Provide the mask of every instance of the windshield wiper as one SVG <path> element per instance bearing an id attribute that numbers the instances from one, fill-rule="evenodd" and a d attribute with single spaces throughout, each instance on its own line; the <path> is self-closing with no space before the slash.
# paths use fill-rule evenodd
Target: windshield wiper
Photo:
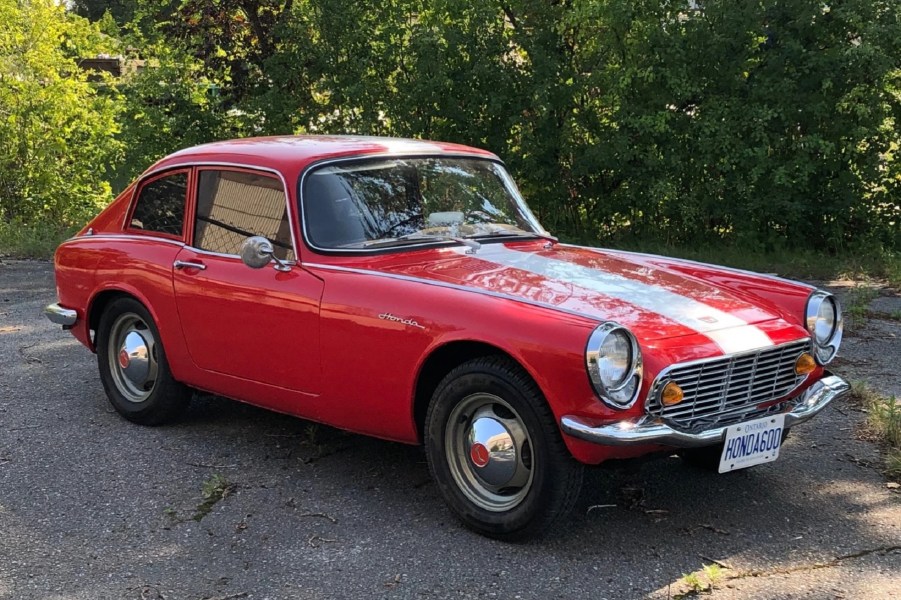
<path id="1" fill-rule="evenodd" d="M 393 238 L 385 238 L 363 242 L 353 245 L 362 248 L 369 248 L 383 246 L 389 246 L 398 243 L 429 241 L 452 241 L 468 247 L 468 253 L 474 253 L 481 248 L 481 244 L 473 239 L 437 234 L 427 234 L 413 233 Z"/>
<path id="2" fill-rule="evenodd" d="M 499 237 L 532 237 L 546 240 L 553 243 L 558 243 L 559 239 L 556 237 L 549 234 L 518 229 L 516 230 L 500 230 L 468 236 L 466 238 Z"/>

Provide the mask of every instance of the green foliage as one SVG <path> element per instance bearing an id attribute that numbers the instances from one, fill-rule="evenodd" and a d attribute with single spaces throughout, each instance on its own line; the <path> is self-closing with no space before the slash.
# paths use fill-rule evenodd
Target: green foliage
<path id="1" fill-rule="evenodd" d="M 901 7 L 889 1 L 852 0 L 833 7 L 805 0 L 771 0 L 755 3 L 712 1 L 694 10 L 685 1 L 577 0 L 566 4 L 521 0 L 475 3 L 453 0 L 404 0 L 375 4 L 341 0 L 308 0 L 296 3 L 264 68 L 269 84 L 258 88 L 253 110 L 265 116 L 263 128 L 271 132 L 359 132 L 445 139 L 486 146 L 503 155 L 517 175 L 524 192 L 548 228 L 568 236 L 624 242 L 655 239 L 680 246 L 705 241 L 771 249 L 803 245 L 827 252 L 899 248 L 901 180 L 898 119 L 901 108 Z"/>
<path id="2" fill-rule="evenodd" d="M 121 110 L 122 131 L 118 137 L 123 146 L 124 158 L 120 163 L 113 179 L 116 190 L 124 189 L 131 180 L 159 159 L 179 149 L 223 138 L 238 137 L 243 133 L 240 123 L 240 115 L 230 114 L 224 107 L 213 80 L 206 77 L 201 64 L 178 50 L 158 45 L 153 47 L 153 58 L 142 71 L 127 78 L 119 84 L 123 99 Z"/>
<path id="3" fill-rule="evenodd" d="M 106 178 L 107 164 L 117 156 L 119 145 L 111 138 L 117 131 L 117 95 L 113 89 L 87 81 L 87 74 L 78 69 L 76 59 L 105 50 L 106 43 L 95 26 L 82 18 L 69 14 L 53 0 L 0 0 L 0 20 L 5 24 L 0 30 L 0 220 L 7 223 L 45 221 L 57 224 L 80 222 L 110 199 L 110 187 Z"/>
<path id="4" fill-rule="evenodd" d="M 74 58 L 115 42 L 47 0 L 26 3 L 0 0 L 11 29 L 0 32 L 0 53 L 28 77 L 11 78 L 5 62 L 0 73 L 0 112 L 20 98 L 31 98 L 32 126 L 48 118 L 57 139 L 80 139 L 77 151 L 65 154 L 72 169 L 63 180 L 80 185 L 78 194 L 61 195 L 44 180 L 60 161 L 36 161 L 22 140 L 39 138 L 38 133 L 0 118 L 4 163 L 0 166 L 1 200 L 31 207 L 22 217 L 55 212 L 46 201 L 82 212 L 107 196 L 102 184 L 111 178 L 116 190 L 156 159 L 177 148 L 223 137 L 285 133 L 352 133 L 420 137 L 461 142 L 489 148 L 505 158 L 534 210 L 549 229 L 569 239 L 631 246 L 730 247 L 765 255 L 798 249 L 829 256 L 875 256 L 897 271 L 901 224 L 901 4 L 892 0 L 847 0 L 839 4 L 799 0 L 760 0 L 753 2 L 666 0 L 486 0 L 394 0 L 376 3 L 341 0 L 126 0 L 110 3 L 76 0 L 75 9 L 99 21 L 108 37 L 121 25 L 129 32 L 119 47 L 148 60 L 146 70 L 111 87 L 90 86 L 74 67 Z M 69 91 L 68 99 L 45 102 L 50 80 Z M 99 139 L 109 140 L 116 128 L 127 155 L 116 161 L 117 144 L 97 145 Z M 42 44 L 40 53 L 22 52 L 21 41 L 30 35 Z M 41 38 L 33 25 L 48 19 L 56 29 Z M 95 167 L 115 163 L 115 175 L 100 176 Z M 116 92 L 122 95 L 116 122 Z M 4 207 L 6 219 L 20 216 Z"/>
<path id="5" fill-rule="evenodd" d="M 58 223 L 41 221 L 33 222 L 23 222 L 19 221 L 7 222 L 0 220 L 0 256 L 9 255 L 19 258 L 50 259 L 59 244 L 73 235 L 81 226 L 65 226 Z"/>

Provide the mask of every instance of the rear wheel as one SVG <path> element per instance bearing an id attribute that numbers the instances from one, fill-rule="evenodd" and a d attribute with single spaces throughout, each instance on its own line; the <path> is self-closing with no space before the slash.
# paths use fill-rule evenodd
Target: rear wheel
<path id="1" fill-rule="evenodd" d="M 552 413 L 536 385 L 514 362 L 502 357 L 484 357 L 467 362 L 455 369 L 442 380 L 433 396 L 426 419 L 426 451 L 431 473 L 448 505 L 467 526 L 483 534 L 506 539 L 521 539 L 537 535 L 570 511 L 578 496 L 584 468 L 573 460 L 564 444 Z"/>
<path id="2" fill-rule="evenodd" d="M 184 408 L 192 395 L 189 389 L 172 378 L 157 328 L 146 308 L 136 300 L 124 297 L 113 301 L 106 309 L 100 319 L 97 337 L 97 353 L 100 376 L 108 398 L 117 412 L 130 421 L 146 425 L 157 425 L 174 419 Z"/>

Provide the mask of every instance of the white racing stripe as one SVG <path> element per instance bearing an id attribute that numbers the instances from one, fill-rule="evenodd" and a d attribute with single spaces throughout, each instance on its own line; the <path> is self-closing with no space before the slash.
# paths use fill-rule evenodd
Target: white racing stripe
<path id="1" fill-rule="evenodd" d="M 500 244 L 484 244 L 477 254 L 477 258 L 504 266 L 524 270 L 549 278 L 559 280 L 618 299 L 656 313 L 705 335 L 716 343 L 724 353 L 736 353 L 770 346 L 774 343 L 762 330 L 733 315 L 661 287 L 644 283 L 598 269 L 589 268 L 570 262 L 508 249 Z"/>

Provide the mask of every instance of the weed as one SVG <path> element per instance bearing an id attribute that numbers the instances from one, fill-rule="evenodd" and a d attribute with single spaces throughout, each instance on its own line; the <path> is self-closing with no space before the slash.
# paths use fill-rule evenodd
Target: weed
<path id="1" fill-rule="evenodd" d="M 869 306 L 873 299 L 878 296 L 878 292 L 876 288 L 866 285 L 857 285 L 847 293 L 845 303 L 845 312 L 852 327 L 857 328 L 863 325 L 870 312 Z"/>
<path id="2" fill-rule="evenodd" d="M 694 597 L 702 593 L 707 593 L 712 591 L 726 576 L 722 567 L 717 564 L 709 564 L 703 565 L 700 570 L 687 574 L 683 574 L 682 581 L 687 590 L 684 593 L 675 595 L 676 600 Z"/>
<path id="3" fill-rule="evenodd" d="M 703 571 L 710 583 L 710 587 L 714 587 L 721 582 L 725 575 L 722 568 L 716 564 L 703 565 Z"/>
<path id="4" fill-rule="evenodd" d="M 197 505 L 195 513 L 192 518 L 196 521 L 201 521 L 205 516 L 209 514 L 216 503 L 223 499 L 234 489 L 235 485 L 231 483 L 224 477 L 218 474 L 214 474 L 203 482 L 201 490 L 202 502 Z"/>
<path id="5" fill-rule="evenodd" d="M 901 402 L 894 396 L 888 396 L 881 394 L 862 382 L 852 382 L 852 396 L 861 403 L 867 412 L 867 431 L 885 451 L 885 467 L 887 476 L 894 479 L 901 479 Z"/>
<path id="6" fill-rule="evenodd" d="M 683 576 L 683 580 L 693 593 L 699 593 L 707 590 L 708 588 L 707 584 L 702 580 L 700 575 L 697 571 Z"/>

